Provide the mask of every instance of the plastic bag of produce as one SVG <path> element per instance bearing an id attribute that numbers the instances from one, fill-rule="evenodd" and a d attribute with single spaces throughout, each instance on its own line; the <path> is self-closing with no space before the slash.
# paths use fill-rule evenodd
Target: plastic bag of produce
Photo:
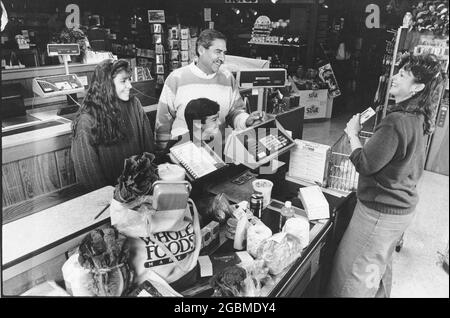
<path id="1" fill-rule="evenodd" d="M 230 204 L 224 193 L 221 193 L 217 195 L 210 201 L 205 214 L 213 220 L 222 224 L 227 221 L 228 218 L 233 217 L 234 210 Z"/>
<path id="2" fill-rule="evenodd" d="M 269 270 L 270 274 L 275 275 L 281 273 L 284 269 L 292 264 L 301 254 L 303 248 L 298 238 L 288 233 L 276 233 L 276 234 L 262 242 L 257 251 L 257 259 L 263 259 Z"/>
<path id="3" fill-rule="evenodd" d="M 126 238 L 111 227 L 103 229 L 97 229 L 90 232 L 83 240 L 75 253 L 65 262 L 62 268 L 63 275 L 67 291 L 74 296 L 120 296 L 125 293 L 131 285 L 133 278 L 133 273 L 130 269 L 128 263 L 129 253 Z"/>
<path id="4" fill-rule="evenodd" d="M 257 255 L 257 251 L 261 243 L 272 236 L 272 232 L 262 221 L 255 217 L 249 219 L 249 222 L 247 230 L 247 251 L 254 259 Z"/>
<path id="5" fill-rule="evenodd" d="M 247 276 L 244 282 L 245 287 L 244 291 L 244 296 L 251 297 L 268 296 L 262 293 L 263 287 L 267 285 L 272 283 L 272 279 L 269 274 L 269 269 L 265 264 L 264 260 L 253 260 L 252 262 L 245 264 L 238 264 L 246 269 Z"/>
<path id="6" fill-rule="evenodd" d="M 75 253 L 63 264 L 62 271 L 64 279 L 65 284 L 65 288 L 68 293 L 73 296 L 95 296 L 93 284 L 94 284 L 90 270 L 82 267 L 78 261 L 79 254 Z"/>

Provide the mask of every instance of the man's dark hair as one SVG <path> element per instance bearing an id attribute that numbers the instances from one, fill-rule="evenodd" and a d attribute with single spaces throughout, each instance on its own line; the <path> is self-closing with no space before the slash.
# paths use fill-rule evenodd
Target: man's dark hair
<path id="1" fill-rule="evenodd" d="M 207 98 L 197 98 L 199 99 L 194 99 L 188 102 L 185 109 L 184 114 L 185 120 L 189 130 L 191 138 L 192 140 L 193 134 L 193 120 L 201 120 L 201 123 L 204 124 L 207 117 L 217 114 L 219 112 L 220 108 L 219 104 L 216 102 Z"/>
<path id="2" fill-rule="evenodd" d="M 196 42 L 196 53 L 198 57 L 199 55 L 198 49 L 200 45 L 206 48 L 207 49 L 211 46 L 213 41 L 217 39 L 227 40 L 224 34 L 216 30 L 212 29 L 204 29 L 200 34 Z"/>

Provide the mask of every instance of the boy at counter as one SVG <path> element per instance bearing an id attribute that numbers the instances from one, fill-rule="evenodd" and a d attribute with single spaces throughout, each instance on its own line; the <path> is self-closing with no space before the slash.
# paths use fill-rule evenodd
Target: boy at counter
<path id="1" fill-rule="evenodd" d="M 212 141 L 219 131 L 220 120 L 219 119 L 219 113 L 220 107 L 218 103 L 207 98 L 199 98 L 190 101 L 186 106 L 184 115 L 189 132 L 190 140 L 194 141 L 202 140 L 208 142 Z"/>
<path id="2" fill-rule="evenodd" d="M 153 133 L 148 119 L 139 100 L 135 97 L 130 97 L 131 83 L 131 69 L 127 60 L 105 60 L 95 68 L 90 85 L 80 109 L 73 122 L 71 152 L 77 181 L 90 191 L 108 185 L 115 185 L 119 176 L 123 170 L 125 159 L 133 155 L 141 154 L 145 152 L 154 153 Z"/>

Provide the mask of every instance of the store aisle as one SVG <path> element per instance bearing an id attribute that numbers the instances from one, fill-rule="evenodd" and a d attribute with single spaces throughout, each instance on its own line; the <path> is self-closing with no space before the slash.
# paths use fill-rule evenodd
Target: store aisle
<path id="1" fill-rule="evenodd" d="M 404 244 L 401 250 L 394 255 L 393 274 L 393 286 L 391 298 L 409 297 L 449 297 L 449 277 L 442 267 L 440 253 L 444 253 L 449 240 L 449 177 L 426 171 L 418 185 L 420 199 L 416 211 L 416 217 L 404 236 Z M 346 124 L 353 114 L 345 113 L 325 122 L 310 122 L 304 124 L 303 139 L 329 145 L 333 145 L 341 135 Z"/>
<path id="2" fill-rule="evenodd" d="M 449 177 L 426 171 L 418 186 L 420 199 L 416 211 L 416 216 L 413 222 L 405 234 L 403 248 L 394 256 L 393 273 L 393 287 L 391 297 L 449 297 L 449 277 L 442 267 L 441 262 L 441 253 L 445 253 L 449 238 Z"/>

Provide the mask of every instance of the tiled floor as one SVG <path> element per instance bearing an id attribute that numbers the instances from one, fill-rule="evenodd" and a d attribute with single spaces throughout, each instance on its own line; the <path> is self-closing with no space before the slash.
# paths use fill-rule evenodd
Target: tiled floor
<path id="1" fill-rule="evenodd" d="M 442 267 L 442 254 L 446 252 L 449 240 L 449 177 L 426 171 L 418 186 L 420 200 L 417 207 L 414 221 L 405 233 L 403 248 L 394 255 L 393 274 L 393 286 L 391 297 L 395 298 L 402 297 L 444 297 L 449 298 L 449 277 Z M 341 114 L 328 121 L 304 123 L 303 139 L 332 146 L 342 134 L 347 122 L 353 114 Z"/>

